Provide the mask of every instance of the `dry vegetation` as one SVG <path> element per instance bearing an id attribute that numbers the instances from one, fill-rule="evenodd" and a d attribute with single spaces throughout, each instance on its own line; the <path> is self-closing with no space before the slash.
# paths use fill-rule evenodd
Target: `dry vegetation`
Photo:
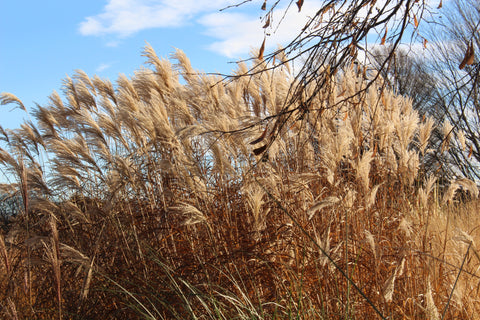
<path id="1" fill-rule="evenodd" d="M 0 236 L 0 315 L 6 319 L 137 319 L 380 319 L 477 319 L 480 315 L 479 296 L 478 201 L 457 202 L 454 191 L 459 188 L 476 199 L 479 190 L 469 180 L 454 181 L 446 191 L 435 177 L 422 175 L 422 160 L 429 151 L 429 137 L 435 123 L 429 119 L 421 119 L 407 98 L 396 96 L 384 88 L 380 79 L 361 94 L 347 100 L 365 86 L 364 76 L 352 67 L 332 77 L 306 113 L 283 110 L 292 77 L 287 65 L 249 77 L 240 77 L 227 85 L 215 77 L 195 73 L 182 51 L 175 52 L 176 65 L 160 59 L 149 46 L 144 51 L 152 68 L 139 70 L 131 79 L 121 75 L 115 84 L 80 72 L 65 80 L 64 99 L 54 92 L 50 104 L 34 110 L 35 123 L 26 123 L 17 130 L 3 132 L 9 150 L 1 150 L 0 161 L 16 182 L 10 190 L 20 201 L 22 211 Z M 282 111 L 284 127 L 276 129 L 263 120 Z M 258 150 L 272 131 L 279 134 L 264 154 Z M 3 94 L 1 103 L 21 103 L 13 95 Z M 240 64 L 236 74 L 244 74 L 248 67 Z M 450 131 L 446 131 L 445 152 L 448 148 Z"/>

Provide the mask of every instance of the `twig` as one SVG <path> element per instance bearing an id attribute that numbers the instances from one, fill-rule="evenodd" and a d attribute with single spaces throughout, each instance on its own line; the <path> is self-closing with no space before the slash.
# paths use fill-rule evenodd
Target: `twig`
<path id="1" fill-rule="evenodd" d="M 461 273 L 462 273 L 464 264 L 466 260 L 469 250 L 472 244 L 472 242 L 470 242 L 466 252 L 458 273 L 453 286 L 452 289 L 452 290 L 448 298 L 447 303 L 443 311 L 442 316 L 442 320 L 445 318 L 446 312 L 449 306 L 450 301 L 453 295 L 457 283 Z"/>

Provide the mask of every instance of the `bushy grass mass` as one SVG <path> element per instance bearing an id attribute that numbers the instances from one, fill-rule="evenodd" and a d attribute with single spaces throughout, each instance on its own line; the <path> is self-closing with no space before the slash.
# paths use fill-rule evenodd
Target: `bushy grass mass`
<path id="1" fill-rule="evenodd" d="M 121 74 L 115 83 L 80 72 L 65 80 L 62 94 L 52 93 L 49 104 L 35 107 L 31 120 L 15 130 L 2 130 L 5 148 L 0 150 L 0 164 L 12 183 L 2 186 L 6 199 L 15 200 L 20 213 L 9 219 L 0 236 L 0 316 L 7 319 L 373 319 L 477 319 L 480 315 L 478 236 L 478 188 L 466 178 L 447 182 L 424 170 L 424 159 L 431 153 L 429 139 L 436 125 L 430 118 L 421 118 L 408 97 L 395 95 L 379 76 L 369 87 L 365 78 L 372 79 L 376 74 L 353 65 L 330 77 L 324 87 L 306 105 L 287 105 L 294 76 L 280 55 L 276 60 L 278 68 L 270 69 L 259 60 L 251 62 L 264 70 L 247 77 L 248 65 L 240 63 L 229 81 L 194 70 L 183 52 L 175 51 L 172 62 L 159 58 L 149 45 L 144 49 L 148 64 L 129 78 Z M 2 94 L 0 102 L 23 104 L 12 94 Z M 443 152 L 453 143 L 451 131 L 445 130 Z"/>

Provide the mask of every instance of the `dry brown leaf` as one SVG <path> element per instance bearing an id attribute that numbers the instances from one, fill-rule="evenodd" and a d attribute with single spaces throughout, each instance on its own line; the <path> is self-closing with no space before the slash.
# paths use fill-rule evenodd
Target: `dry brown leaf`
<path id="1" fill-rule="evenodd" d="M 296 3 L 298 7 L 299 11 L 300 12 L 304 2 L 304 0 L 298 0 Z"/>
<path id="2" fill-rule="evenodd" d="M 263 4 L 262 5 L 261 10 L 266 10 L 266 0 L 265 0 Z"/>
<path id="3" fill-rule="evenodd" d="M 270 15 L 268 15 L 266 22 L 263 27 L 264 28 L 266 28 L 270 26 L 271 18 L 270 20 Z"/>
<path id="4" fill-rule="evenodd" d="M 418 28 L 419 23 L 418 22 L 416 15 L 415 14 L 413 15 L 415 28 Z"/>
<path id="5" fill-rule="evenodd" d="M 330 5 L 324 7 L 321 12 L 321 13 L 322 18 L 324 14 L 330 10 L 334 10 L 332 11 L 335 12 L 335 5 L 336 4 L 333 3 L 329 4 Z"/>
<path id="6" fill-rule="evenodd" d="M 388 30 L 388 27 L 385 28 L 385 33 L 381 40 L 381 45 L 385 45 L 386 38 Z"/>
<path id="7" fill-rule="evenodd" d="M 317 24 L 316 22 L 315 26 L 311 29 L 314 30 L 318 29 L 321 25 L 323 21 L 323 14 L 322 12 L 318 19 Z"/>
<path id="8" fill-rule="evenodd" d="M 438 9 L 442 8 L 443 4 L 442 5 L 442 0 L 440 0 L 440 2 L 437 8 Z"/>
<path id="9" fill-rule="evenodd" d="M 355 44 L 353 42 L 349 45 L 350 51 L 350 56 L 355 57 L 356 57 L 357 52 L 357 48 Z"/>
<path id="10" fill-rule="evenodd" d="M 268 125 L 263 132 L 260 137 L 249 143 L 252 145 L 256 144 L 260 142 L 264 139 L 266 135 L 268 130 Z"/>
<path id="11" fill-rule="evenodd" d="M 267 145 L 264 145 L 264 146 L 257 148 L 253 150 L 254 155 L 258 156 L 259 155 L 265 151 L 267 147 Z"/>
<path id="12" fill-rule="evenodd" d="M 473 44 L 471 41 L 467 48 L 464 58 L 459 66 L 459 69 L 463 69 L 466 65 L 472 65 L 474 61 L 474 49 Z"/>
<path id="13" fill-rule="evenodd" d="M 474 146 L 470 145 L 469 154 L 468 153 L 468 158 L 472 158 L 471 157 L 473 153 L 473 147 Z"/>
<path id="14" fill-rule="evenodd" d="M 469 58 L 467 62 L 467 65 L 473 65 L 474 61 L 474 55 L 475 57 L 473 44 L 471 41 L 470 46 L 470 54 Z"/>
<path id="15" fill-rule="evenodd" d="M 265 37 L 259 50 L 259 52 L 258 59 L 261 60 L 263 60 L 263 56 L 265 48 Z"/>
<path id="16" fill-rule="evenodd" d="M 427 39 L 424 38 L 423 41 L 423 46 L 425 50 L 427 47 L 427 43 L 428 43 Z"/>

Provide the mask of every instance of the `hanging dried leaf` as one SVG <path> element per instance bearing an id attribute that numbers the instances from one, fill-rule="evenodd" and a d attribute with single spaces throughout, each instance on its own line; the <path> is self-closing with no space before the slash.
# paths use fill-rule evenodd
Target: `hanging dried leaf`
<path id="1" fill-rule="evenodd" d="M 296 3 L 298 7 L 299 11 L 300 12 L 304 2 L 304 0 L 298 0 Z"/>
<path id="2" fill-rule="evenodd" d="M 330 3 L 330 4 L 324 7 L 321 11 L 321 16 L 322 18 L 324 14 L 330 10 L 332 10 L 334 14 L 335 12 L 335 3 Z"/>
<path id="3" fill-rule="evenodd" d="M 269 27 L 271 22 L 270 15 L 268 15 L 266 22 L 263 27 L 264 28 L 265 28 Z"/>
<path id="4" fill-rule="evenodd" d="M 350 52 L 350 56 L 355 57 L 356 57 L 357 52 L 357 48 L 354 42 L 352 42 L 349 46 Z"/>
<path id="5" fill-rule="evenodd" d="M 441 9 L 443 5 L 442 2 L 442 0 L 440 0 L 440 2 L 437 8 L 437 9 Z"/>
<path id="6" fill-rule="evenodd" d="M 388 27 L 385 28 L 385 33 L 381 40 L 381 45 L 385 45 L 387 33 L 388 31 Z"/>
<path id="7" fill-rule="evenodd" d="M 469 154 L 468 153 L 468 158 L 471 158 L 473 153 L 473 147 L 474 146 L 470 145 Z"/>
<path id="8" fill-rule="evenodd" d="M 472 65 L 474 61 L 474 49 L 473 44 L 471 41 L 467 48 L 464 58 L 459 66 L 459 69 L 463 69 L 466 65 Z"/>
<path id="9" fill-rule="evenodd" d="M 474 61 L 474 49 L 472 41 L 470 44 L 470 53 L 469 57 L 467 61 L 467 65 L 473 65 Z"/>
<path id="10" fill-rule="evenodd" d="M 383 90 L 381 93 L 381 101 L 384 107 L 387 107 L 386 99 Z"/>
<path id="11" fill-rule="evenodd" d="M 266 0 L 265 0 L 263 4 L 262 5 L 261 10 L 266 10 Z"/>
<path id="12" fill-rule="evenodd" d="M 253 150 L 254 155 L 258 156 L 259 155 L 265 151 L 267 149 L 267 145 L 264 145 L 264 146 L 257 148 Z"/>
<path id="13" fill-rule="evenodd" d="M 427 43 L 428 43 L 427 39 L 424 38 L 423 41 L 423 46 L 425 50 L 427 47 Z"/>
<path id="14" fill-rule="evenodd" d="M 419 23 L 418 22 L 416 15 L 415 14 L 413 15 L 415 28 L 418 28 Z"/>
<path id="15" fill-rule="evenodd" d="M 263 60 L 263 58 L 265 47 L 265 37 L 259 50 L 259 52 L 258 59 L 261 60 Z"/>
<path id="16" fill-rule="evenodd" d="M 251 142 L 249 143 L 252 145 L 256 144 L 260 142 L 264 139 L 266 135 L 268 130 L 268 126 L 267 126 L 264 131 L 259 138 L 258 138 Z"/>

